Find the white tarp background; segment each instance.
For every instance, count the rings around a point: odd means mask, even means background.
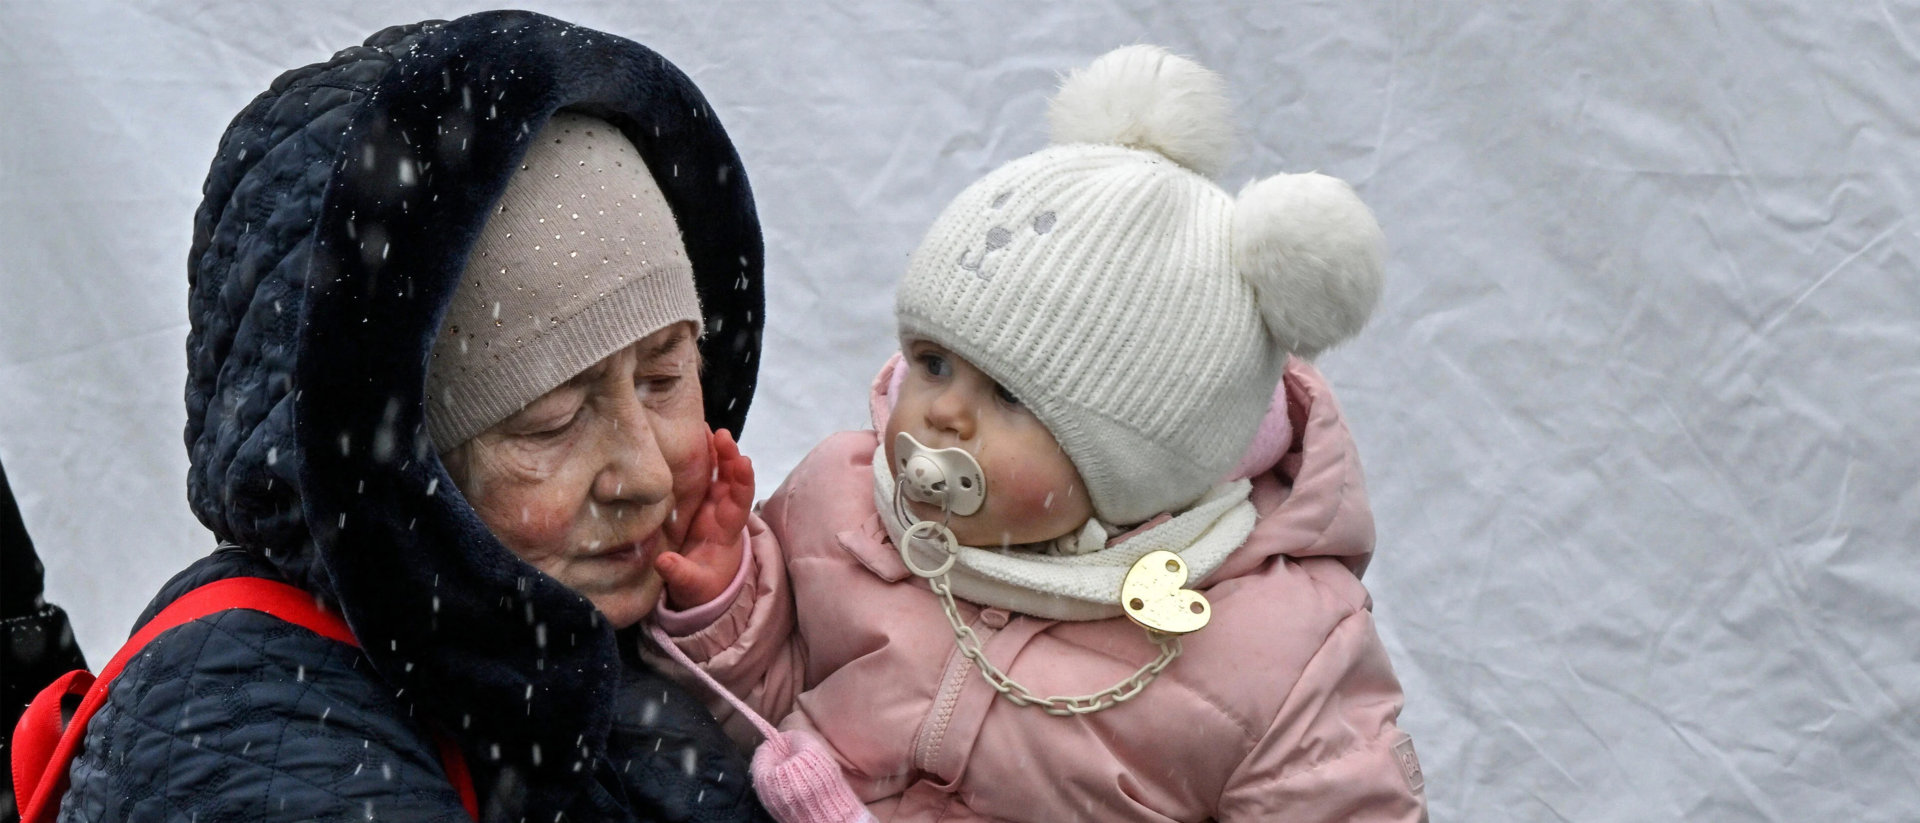
[[[1280,171],[1321,170],[1352,181],[1386,226],[1393,252],[1385,301],[1365,335],[1322,359],[1367,459],[1381,542],[1367,582],[1408,698],[1402,722],[1419,744],[1436,820],[1920,820],[1920,222],[1920,7],[1912,3],[1791,2],[1437,3],[1424,2],[672,3],[529,3],[534,9],[651,44],[697,79],[736,141],[759,200],[768,246],[769,335],[746,448],[773,481],[828,431],[863,425],[865,385],[892,345],[891,286],[920,233],[950,197],[991,167],[1044,145],[1043,106],[1057,74],[1119,44],[1154,41],[1226,74],[1246,138],[1225,185]],[[0,2],[0,453],[48,569],[49,597],[69,609],[91,661],[104,662],[157,585],[212,545],[184,504],[184,266],[199,185],[225,123],[281,70],[320,59],[386,25],[482,9],[479,2]]]

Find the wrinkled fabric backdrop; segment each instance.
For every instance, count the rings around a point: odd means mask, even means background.
[[[1223,184],[1315,169],[1351,180],[1385,225],[1393,253],[1386,296],[1368,332],[1320,361],[1347,409],[1369,471],[1381,539],[1367,582],[1401,680],[1436,820],[1920,820],[1920,557],[1920,237],[1920,6],[1914,3],[1706,2],[1440,4],[1420,2],[678,3],[529,2],[531,8],[652,45],[696,78],[736,140],[760,203],[768,250],[768,333],[761,387],[744,441],[766,481],[761,496],[824,434],[865,424],[865,386],[894,345],[890,293],[910,249],[945,202],[983,172],[1045,144],[1044,105],[1058,74],[1120,44],[1151,41],[1195,57],[1228,77],[1244,139]],[[0,1],[0,453],[48,569],[49,596],[69,609],[87,655],[104,663],[158,584],[213,545],[184,503],[185,261],[200,183],[227,120],[283,69],[320,59],[386,25],[483,9],[480,2],[20,2]]]

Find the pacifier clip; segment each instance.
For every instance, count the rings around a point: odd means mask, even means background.
[[[1034,706],[1054,716],[1075,716],[1109,709],[1136,696],[1182,653],[1180,637],[1203,628],[1210,621],[1211,605],[1202,593],[1184,588],[1190,574],[1186,563],[1177,553],[1156,549],[1133,562],[1120,588],[1119,605],[1124,613],[1147,632],[1148,637],[1159,649],[1159,654],[1128,677],[1095,693],[1073,696],[1040,696],[1016,681],[988,660],[978,634],[962,620],[948,575],[958,558],[960,543],[946,523],[917,519],[906,502],[911,500],[941,507],[945,516],[974,514],[983,505],[987,492],[984,472],[970,453],[957,447],[930,449],[905,432],[899,432],[895,441],[896,477],[894,503],[897,518],[908,525],[897,548],[903,564],[913,575],[925,579],[940,601],[959,649],[999,694],[1018,706]],[[916,543],[930,543],[942,559],[932,569],[919,565],[912,550]]]

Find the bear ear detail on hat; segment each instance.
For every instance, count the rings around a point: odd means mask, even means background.
[[[1115,49],[1068,75],[1050,103],[1048,114],[1053,144],[1111,144],[1152,151],[1202,175],[1212,177],[1223,167],[1233,142],[1233,131],[1222,77],[1195,62],[1153,45],[1134,45]]]
[[[1380,294],[1386,252],[1384,235],[1373,214],[1345,181],[1317,173],[1277,175],[1250,183],[1238,195],[1234,210],[1232,241],[1235,268],[1255,291],[1262,316],[1276,343],[1289,352],[1308,359],[1360,332],[1376,305]]]

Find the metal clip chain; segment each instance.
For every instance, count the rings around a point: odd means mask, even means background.
[[[1050,715],[1069,716],[1093,713],[1118,705],[1136,696],[1181,654],[1181,643],[1179,637],[1148,631],[1149,638],[1161,649],[1158,656],[1125,679],[1096,693],[1077,696],[1038,696],[988,661],[978,636],[961,618],[945,573],[928,580],[933,591],[941,597],[943,608],[954,633],[959,650],[978,667],[982,675],[996,691],[1018,706],[1037,706]]]
[[[1128,677],[1101,691],[1079,696],[1039,696],[1013,679],[988,660],[977,633],[962,619],[950,586],[948,574],[957,556],[957,540],[945,525],[926,521],[914,522],[896,487],[895,507],[902,519],[913,524],[907,530],[898,549],[904,563],[915,575],[928,580],[930,587],[941,599],[942,606],[961,653],[976,665],[984,678],[996,691],[1016,705],[1037,707],[1053,716],[1076,716],[1105,710],[1135,697],[1182,653],[1180,637],[1147,630],[1148,638],[1161,650],[1157,656]],[[940,538],[945,558],[935,569],[923,569],[912,559],[910,545],[915,539]]]

